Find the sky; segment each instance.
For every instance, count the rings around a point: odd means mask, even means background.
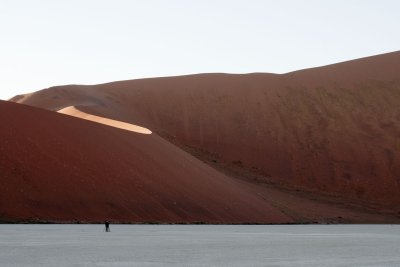
[[[37,1],[25,0],[0,0],[0,99],[8,99],[15,95],[34,91],[56,85],[71,84],[95,84],[119,80],[213,72],[236,73],[266,72],[283,73],[306,68],[320,66],[367,56],[400,50],[400,1],[394,0],[247,0],[240,1],[230,0],[141,0],[43,0]]]

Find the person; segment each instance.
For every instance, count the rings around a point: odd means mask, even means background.
[[[105,223],[105,230],[106,232],[110,232],[110,228],[109,223],[107,220]]]

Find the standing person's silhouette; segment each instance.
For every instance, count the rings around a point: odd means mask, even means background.
[[[110,232],[110,228],[109,223],[107,220],[105,223],[105,230],[106,232]]]

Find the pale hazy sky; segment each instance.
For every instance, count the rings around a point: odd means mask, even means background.
[[[272,1],[199,0],[144,0],[140,1],[128,0],[25,0],[0,0],[0,99],[7,99],[14,95],[63,84],[92,84],[127,79],[209,72],[246,73],[251,72],[267,72],[280,73],[338,62],[371,55],[400,50],[400,1],[394,0],[276,0]]]

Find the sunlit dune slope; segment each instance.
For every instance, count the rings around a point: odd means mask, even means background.
[[[148,129],[132,124],[127,123],[106,118],[93,115],[84,112],[79,110],[72,106],[71,107],[67,107],[60,110],[57,112],[64,114],[69,115],[87,120],[95,122],[109,126],[134,132],[144,134],[151,134],[152,132]]]
[[[25,97],[20,96],[12,99],[17,102],[57,111],[70,106],[79,106],[79,110],[99,116],[145,127],[175,142],[209,152],[218,161],[230,163],[264,175],[263,179],[293,187],[335,195],[396,209],[400,203],[400,51],[322,67],[298,71],[280,75],[259,73],[242,75],[208,74],[124,81],[92,86],[75,85],[55,87],[37,92]]]
[[[0,101],[0,181],[1,185],[0,202],[0,220],[30,220],[79,221],[101,221],[107,219],[125,222],[289,222],[293,220],[271,206],[245,186],[218,172],[154,134],[141,134],[32,107]]]

